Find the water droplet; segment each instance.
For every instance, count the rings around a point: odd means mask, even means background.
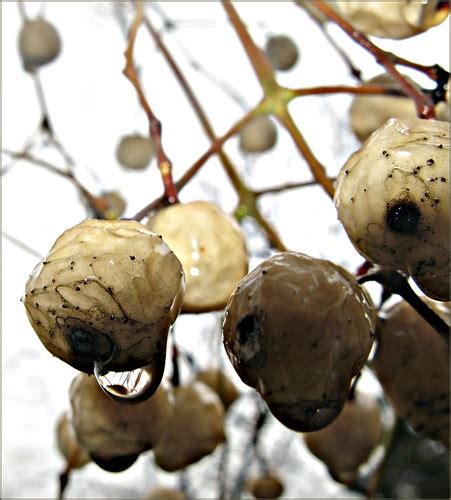
[[[164,363],[162,367],[156,367],[148,366],[130,371],[118,372],[110,371],[104,368],[101,364],[95,363],[94,370],[94,374],[99,385],[105,394],[111,398],[122,403],[129,404],[135,404],[149,399],[155,392],[160,384],[164,369]]]

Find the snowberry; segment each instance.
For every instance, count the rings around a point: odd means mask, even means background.
[[[282,495],[284,488],[283,482],[275,472],[269,471],[259,476],[251,477],[247,482],[247,489],[255,498],[259,499],[278,498]]]
[[[223,328],[225,348],[232,364],[243,382],[257,390],[266,402],[273,415],[289,428],[299,431],[311,431],[324,427],[339,414],[347,398],[351,381],[365,363],[373,343],[375,315],[370,299],[352,276],[343,269],[327,261],[292,252],[283,252],[272,257],[258,266],[239,283],[227,306]]]
[[[217,394],[206,385],[201,382],[195,382],[189,385],[174,388],[172,411],[167,420],[167,424],[164,429],[157,444],[153,449],[156,464],[162,469],[169,472],[179,470],[199,460],[214,451],[217,446],[225,440],[224,423],[224,408]]]
[[[277,70],[284,71],[290,70],[296,63],[299,57],[299,53],[297,47],[294,43],[291,38],[283,35],[276,36],[271,36],[267,41],[265,47],[265,53],[272,66]]]
[[[120,218],[123,214],[127,205],[122,195],[117,191],[109,191],[102,193],[102,198],[107,204],[107,208],[104,213],[104,218],[110,220],[114,220]]]
[[[413,2],[409,0],[383,2],[346,0],[334,2],[332,7],[353,25],[353,27],[367,35],[372,35],[383,38],[403,39],[417,35],[442,22],[447,18],[447,8],[441,9],[438,2]]]
[[[258,153],[266,151],[272,148],[275,144],[277,140],[277,128],[268,116],[256,116],[246,125],[242,129],[239,134],[239,146],[242,151],[248,153]]]
[[[189,202],[191,203],[178,204],[159,210],[156,214],[151,216],[147,224],[152,231],[161,235],[181,262],[185,273],[186,287],[183,305],[183,310],[189,312],[202,312],[220,309],[224,308],[237,283],[248,271],[248,256],[244,236],[236,221],[224,213],[214,204],[202,201]]]
[[[427,280],[430,289],[437,282],[436,297],[442,293],[441,300],[449,300],[449,291],[443,289],[443,282],[447,279],[449,270],[449,123],[412,118],[408,119],[391,119],[372,134],[359,150],[350,157],[342,168],[337,179],[335,201],[339,218],[351,240],[359,252],[372,262],[394,269],[403,270],[420,281]]]
[[[166,338],[170,327],[179,313],[183,296],[184,280],[181,264],[163,240],[136,221],[86,220],[61,234],[53,245],[48,256],[36,267],[27,282],[23,300],[30,322],[41,341],[51,353],[77,369],[89,373],[93,372],[95,363],[109,370],[120,371],[133,370],[147,365],[154,366],[154,376],[161,378],[164,367]]]
[[[134,405],[126,405],[113,400],[104,394],[94,377],[81,373],[72,380],[69,392],[71,402],[72,422],[78,441],[90,454],[95,462],[104,468],[116,463],[126,465],[132,457],[132,464],[140,453],[152,448],[158,441],[162,432],[166,425],[170,412],[170,405],[166,389],[161,385],[150,399]]]
[[[409,423],[415,431],[431,439],[441,441],[445,446],[449,446],[449,355],[448,344],[406,301],[400,301],[388,310],[379,325],[377,347],[372,365],[384,390],[384,394],[398,415]],[[434,302],[429,299],[424,299],[428,305],[451,326],[449,304]]]
[[[365,463],[377,445],[381,442],[383,431],[378,403],[374,398],[358,394],[354,399],[350,399],[346,402],[340,415],[328,426],[318,431],[304,434],[303,438],[309,450],[327,466],[333,478],[341,482],[348,483],[354,482],[358,475],[357,471],[360,466]]]
[[[19,51],[24,68],[28,71],[32,71],[43,66],[48,64],[57,58],[61,50],[61,41],[58,33],[53,25],[41,18],[25,21],[19,36]]]
[[[139,134],[132,134],[122,137],[117,147],[116,154],[118,162],[125,168],[135,170],[141,170],[146,168],[150,163],[155,154],[155,147],[154,142],[150,137],[146,137]]]

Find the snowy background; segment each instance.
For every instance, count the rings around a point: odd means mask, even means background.
[[[58,136],[77,163],[77,175],[94,193],[118,188],[128,201],[126,216],[130,216],[161,193],[161,183],[155,163],[146,172],[126,173],[117,163],[114,150],[121,135],[138,131],[146,134],[147,124],[130,83],[122,75],[125,40],[111,2],[34,2],[25,4],[30,17],[41,13],[58,28],[64,46],[59,60],[40,71],[51,119]],[[42,346],[28,322],[20,300],[27,277],[39,259],[3,238],[2,243],[2,498],[54,498],[57,493],[57,477],[65,465],[55,445],[55,421],[69,406],[67,391],[76,371],[52,356]],[[162,2],[163,9],[176,22],[176,29],[165,35],[165,40],[200,97],[218,135],[243,115],[243,108],[202,74],[190,67],[191,57],[217,79],[232,85],[250,108],[261,98],[261,89],[219,2]],[[63,179],[33,165],[18,161],[2,180],[2,230],[44,256],[58,235],[87,216],[75,188]],[[289,34],[302,52],[297,67],[279,78],[280,83],[295,87],[330,84],[354,84],[344,63],[304,12],[289,2],[238,2],[236,6],[258,44],[263,45],[268,34]],[[263,197],[261,211],[273,222],[289,249],[332,260],[353,272],[361,261],[338,223],[333,205],[320,188],[314,187]],[[176,179],[208,148],[208,143],[180,88],[145,29],[140,30],[135,55],[148,99],[163,124],[163,144],[174,165]],[[16,45],[21,22],[16,2],[2,2],[2,147],[19,151],[37,128],[40,115],[32,78],[22,69]],[[298,125],[316,155],[333,177],[358,143],[346,123],[350,96],[298,98],[291,107]],[[273,421],[265,434],[262,446],[269,461],[286,477],[286,497],[342,497],[352,495],[330,479],[324,466],[306,451],[300,438]],[[105,472],[92,463],[74,473],[67,491],[67,497],[141,498],[152,484],[178,484],[178,474],[155,473],[150,452],[144,455],[128,470],[119,474]],[[225,147],[250,186],[257,188],[310,179],[309,171],[295,149],[290,137],[280,127],[277,148],[256,158],[241,155],[235,137]],[[176,325],[176,340],[194,355],[202,366],[207,366],[212,352],[220,351],[219,314],[180,317]],[[420,63],[449,66],[449,25],[445,23],[427,33],[405,41],[378,41],[379,45]],[[226,212],[233,210],[237,199],[216,158],[211,159],[180,196],[182,201],[201,199],[214,201]],[[186,475],[196,496],[215,496],[213,465],[218,459],[218,452],[211,460],[189,467]],[[369,78],[380,72],[373,59],[334,28],[331,32]],[[254,252],[252,267],[265,257],[264,240],[252,224],[244,225]],[[63,161],[54,150],[42,146],[34,151],[35,155],[62,167]],[[377,393],[378,387],[369,375],[365,375],[363,387]],[[240,439],[239,432],[233,444],[240,464]],[[149,7],[149,13],[157,26],[162,26],[156,11]],[[246,415],[246,399],[237,411]]]

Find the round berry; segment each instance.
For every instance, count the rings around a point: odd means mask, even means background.
[[[355,247],[369,261],[394,269],[406,271],[420,281],[425,279],[432,287],[435,280],[440,285],[449,275],[449,124],[443,121],[413,119],[392,119],[372,134],[359,150],[350,157],[342,168],[337,179],[335,201],[339,218]],[[448,300],[450,292],[446,291],[441,300]]]
[[[240,282],[227,305],[223,331],[225,348],[231,362],[243,382],[257,390],[265,401],[274,416],[289,428],[299,431],[311,431],[324,427],[339,414],[348,396],[351,380],[363,366],[369,354],[373,342],[375,315],[370,299],[352,276],[343,269],[327,261],[292,252],[283,252],[272,257],[258,266]]]
[[[279,498],[282,494],[284,490],[284,486],[282,481],[278,475],[273,471],[269,471],[261,475],[250,478],[247,483],[247,489],[256,499],[266,499]]]
[[[234,383],[230,379],[225,372],[217,368],[211,368],[197,372],[195,380],[202,382],[214,390],[221,400],[225,409],[232,405],[238,398],[240,394]]]
[[[185,273],[186,287],[183,305],[183,310],[187,312],[204,312],[224,308],[237,283],[248,271],[248,255],[244,236],[236,221],[224,213],[214,204],[202,201],[196,201],[188,203],[173,205],[160,210],[149,218],[147,225],[154,232],[161,235],[181,262]]]
[[[293,66],[297,63],[299,56],[299,52],[297,47],[290,37],[282,35],[272,36],[267,40],[265,48],[265,53],[272,66],[277,70],[282,71],[287,71],[293,68]]]
[[[277,140],[277,128],[270,118],[266,116],[256,116],[248,124],[244,126],[239,135],[239,146],[242,151],[248,153],[259,153],[267,151],[274,147]]]
[[[53,25],[41,18],[25,21],[19,36],[19,51],[24,68],[28,71],[32,71],[43,66],[48,64],[57,58],[61,50],[61,41],[58,33]]]
[[[148,166],[155,155],[155,146],[154,142],[150,137],[146,137],[139,134],[133,134],[122,137],[117,147],[116,155],[118,161],[124,168],[134,170],[143,170]]]
[[[429,438],[442,442],[445,446],[449,447],[449,355],[448,344],[406,301],[400,301],[385,312],[384,316],[378,327],[378,337],[376,353],[372,365],[383,388],[385,396],[398,415],[409,423],[416,432]],[[449,304],[435,302],[429,299],[424,299],[426,303],[451,326]]]

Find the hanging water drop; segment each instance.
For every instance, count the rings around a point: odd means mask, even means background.
[[[160,384],[164,368],[160,369],[150,366],[136,369],[131,371],[117,372],[107,370],[99,364],[97,362],[94,367],[94,375],[100,387],[105,394],[111,398],[122,403],[131,404],[139,403],[148,399],[154,394]]]

